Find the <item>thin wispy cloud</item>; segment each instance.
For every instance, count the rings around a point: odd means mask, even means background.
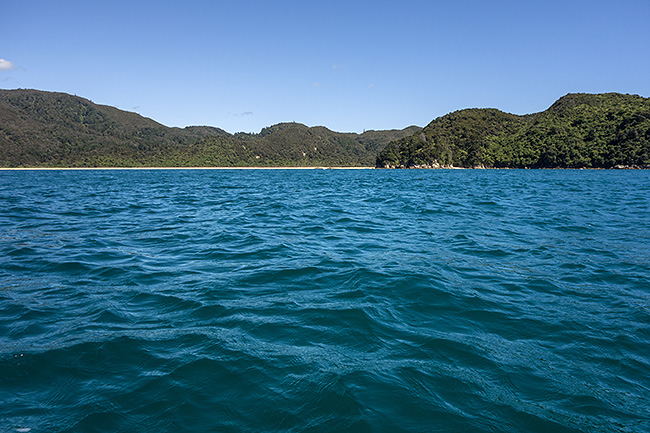
[[[13,62],[4,59],[0,59],[0,70],[5,71],[15,69],[15,66]]]
[[[316,82],[312,85],[315,87],[322,87],[322,84],[318,82]]]
[[[376,84],[372,83],[368,86],[368,88],[372,88],[376,86],[374,85]]]
[[[235,113],[234,112],[234,116],[238,117],[251,116],[254,114],[252,111],[245,111],[247,112]]]
[[[332,64],[332,69],[338,69],[343,68],[343,65],[334,64],[333,66]]]

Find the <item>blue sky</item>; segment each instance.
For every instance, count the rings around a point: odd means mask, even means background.
[[[462,108],[493,107],[519,115],[543,110],[568,92],[619,92],[650,96],[650,0],[588,1],[391,1],[202,1],[198,0],[172,1],[43,1],[23,0],[0,2],[0,89],[29,88],[70,93],[104,104],[139,113],[169,126],[212,125],[233,132],[257,132],[263,127],[286,121],[325,126],[336,131],[402,128],[413,124],[424,126],[437,117]]]

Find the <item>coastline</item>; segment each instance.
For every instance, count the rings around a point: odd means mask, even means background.
[[[327,170],[331,169],[336,170],[374,170],[376,167],[333,167],[325,166],[303,167],[279,166],[277,167],[0,167],[0,171],[12,171],[53,170],[74,170],[78,171],[85,170],[319,170]]]
[[[505,167],[459,167],[455,166],[433,167],[366,167],[308,166],[246,167],[242,166],[230,167],[164,167],[157,166],[153,167],[0,167],[0,171],[58,171],[62,170],[77,171],[100,170],[108,170],[112,171],[119,170],[609,170],[613,171],[626,170],[648,170],[650,167],[629,166],[601,167],[575,167],[571,168],[561,167],[538,167],[534,168],[526,167],[521,168]]]

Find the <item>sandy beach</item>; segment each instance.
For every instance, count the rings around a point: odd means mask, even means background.
[[[324,166],[320,167],[18,167],[6,168],[0,167],[0,170],[9,171],[54,170],[318,170],[316,169],[325,170],[331,169],[336,170],[363,170],[376,169],[373,167],[327,167]]]

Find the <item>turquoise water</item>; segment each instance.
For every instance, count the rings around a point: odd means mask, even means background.
[[[0,171],[0,432],[336,432],[650,432],[650,171],[494,170],[335,170],[103,171]]]

